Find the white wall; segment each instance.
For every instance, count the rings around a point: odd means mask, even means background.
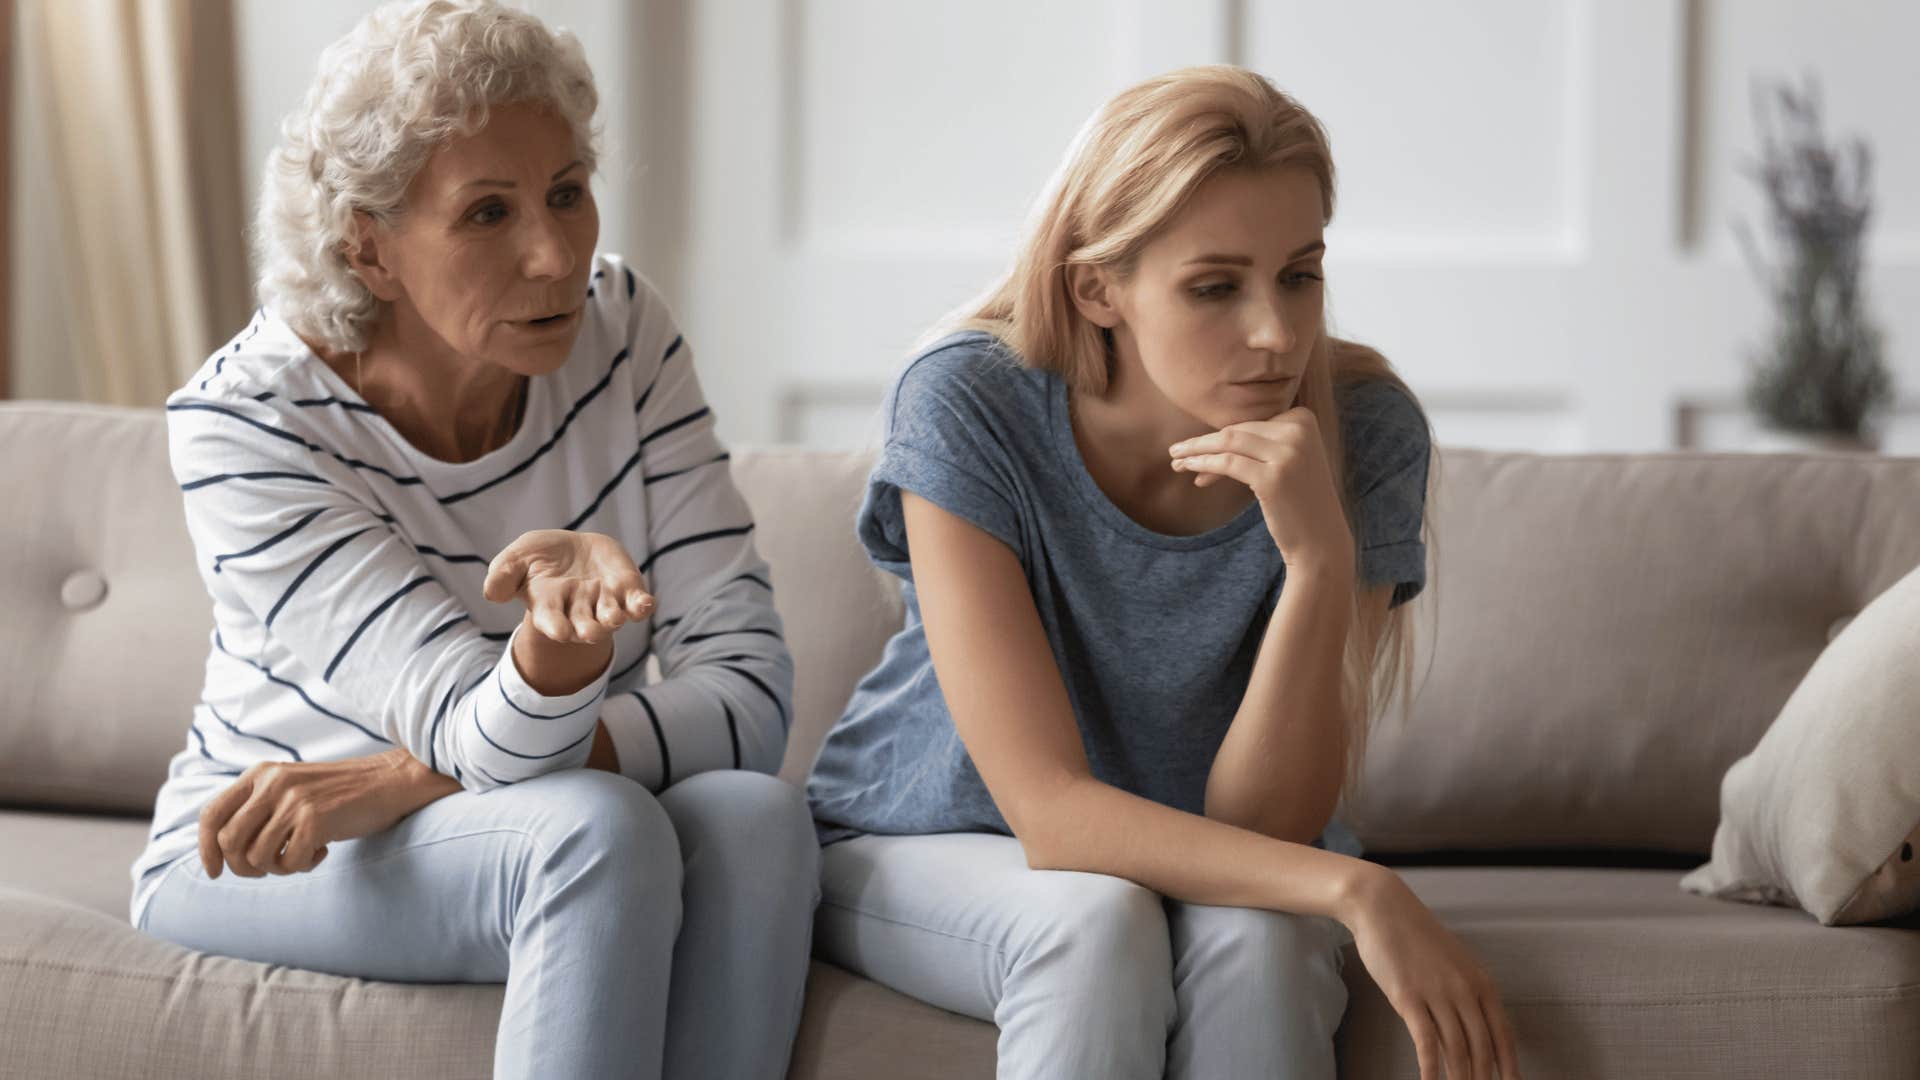
[[[1756,0],[1376,0],[1338,5],[1297,0],[1073,0],[903,4],[882,0],[704,0],[693,9],[685,320],[727,437],[846,445],[872,436],[871,410],[911,340],[937,316],[979,290],[1006,264],[1023,214],[1083,117],[1121,85],[1183,63],[1247,63],[1295,93],[1329,125],[1342,178],[1341,210],[1328,235],[1331,313],[1343,333],[1382,346],[1430,405],[1442,442],[1550,450],[1653,450],[1677,445],[1688,416],[1697,446],[1743,441],[1744,348],[1767,328],[1762,296],[1728,240],[1730,220],[1758,209],[1736,167],[1752,145],[1747,86],[1753,74],[1816,72],[1827,81],[1830,127],[1867,134],[1881,153],[1870,284],[1905,400],[1888,433],[1889,450],[1920,453],[1920,147],[1909,120],[1920,77],[1901,50],[1920,37],[1920,8],[1895,2]]]
[[[1887,429],[1888,450],[1920,454],[1920,144],[1910,118],[1920,73],[1903,52],[1920,36],[1920,6],[1885,0],[1370,0],[1337,5],[1297,0],[528,0],[527,7],[581,34],[602,89],[602,246],[630,254],[676,305],[729,441],[856,445],[873,434],[872,411],[909,344],[932,320],[986,285],[1006,264],[1024,214],[1079,123],[1106,97],[1136,79],[1180,64],[1227,60],[1253,66],[1302,98],[1330,127],[1342,181],[1340,213],[1329,232],[1331,313],[1342,333],[1382,346],[1428,403],[1444,442],[1552,450],[1740,444],[1750,424],[1740,403],[1746,347],[1766,330],[1765,302],[1730,241],[1733,219],[1759,220],[1755,192],[1736,170],[1754,145],[1747,87],[1754,74],[1818,73],[1826,85],[1830,128],[1867,134],[1879,155],[1869,286],[1903,398]],[[236,0],[249,199],[280,119],[305,90],[321,49],[373,6],[368,0]],[[31,274],[37,192],[31,155],[17,155],[16,350],[20,392],[62,396],[58,294]],[[15,139],[31,136],[36,117],[21,115]]]

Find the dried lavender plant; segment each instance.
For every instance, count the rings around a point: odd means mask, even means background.
[[[1818,84],[1810,78],[1802,91],[1787,83],[1755,84],[1754,109],[1761,140],[1759,158],[1746,170],[1766,195],[1773,240],[1783,260],[1770,268],[1744,223],[1735,226],[1742,248],[1773,302],[1775,320],[1768,339],[1754,354],[1747,403],[1778,429],[1841,434],[1862,440],[1869,416],[1892,397],[1891,376],[1882,361],[1882,334],[1864,308],[1861,279],[1865,230],[1872,211],[1870,148],[1860,137],[1829,145],[1823,134]]]

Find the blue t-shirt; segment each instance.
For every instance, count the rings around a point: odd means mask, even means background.
[[[1004,541],[1018,556],[1070,700],[1095,778],[1177,809],[1201,814],[1209,768],[1243,697],[1260,642],[1283,585],[1286,569],[1256,501],[1229,523],[1197,536],[1166,535],[1140,525],[1110,501],[1085,468],[1070,426],[1067,385],[1052,373],[1026,366],[984,332],[948,336],[908,363],[885,402],[885,436],[857,518],[857,534],[873,563],[904,578],[905,622],[825,740],[807,788],[823,842],[861,833],[1010,832],[954,727],[931,662],[914,586],[900,491],[909,490]],[[1350,490],[1357,499],[1361,526],[1358,574],[1368,584],[1395,583],[1394,604],[1413,598],[1425,584],[1425,546],[1419,537],[1430,452],[1426,424],[1413,399],[1390,383],[1347,385],[1338,392]],[[1334,820],[1316,845],[1356,856],[1361,848],[1349,830]]]

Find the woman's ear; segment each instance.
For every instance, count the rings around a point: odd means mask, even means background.
[[[390,268],[382,259],[381,241],[390,235],[366,211],[355,211],[353,219],[353,237],[346,243],[344,253],[347,265],[376,298],[389,302],[397,300],[402,291],[400,284]]]
[[[1116,281],[1106,267],[1074,263],[1066,267],[1068,292],[1076,308],[1083,317],[1103,328],[1111,329],[1119,325],[1122,319],[1115,302]]]

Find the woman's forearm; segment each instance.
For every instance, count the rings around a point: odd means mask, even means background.
[[[1174,899],[1207,905],[1248,907],[1330,917],[1349,925],[1379,877],[1391,871],[1356,858],[1274,838],[1230,824],[1177,810],[1087,777],[1065,783],[1043,804],[1031,807],[1022,843],[1033,868],[1101,873],[1126,878]]]
[[[1211,767],[1205,795],[1205,816],[1283,840],[1306,844],[1322,832],[1337,803],[1346,766],[1347,722],[1341,706],[1341,665],[1352,616],[1353,572],[1344,566],[1329,569],[1290,571],[1273,616],[1265,630],[1246,692]]]

